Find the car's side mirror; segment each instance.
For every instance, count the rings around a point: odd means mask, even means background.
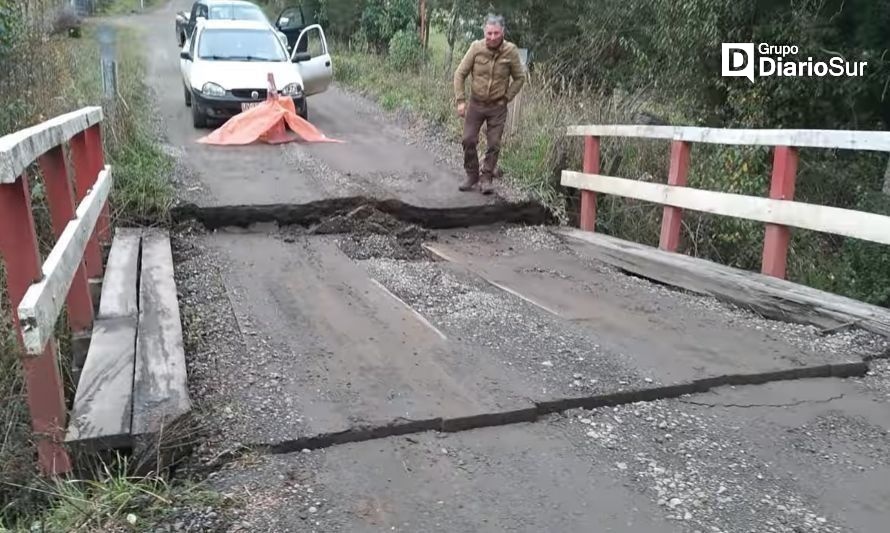
[[[308,61],[309,60],[313,58],[309,52],[300,52],[293,55],[293,62],[295,63]]]
[[[184,50],[180,52],[180,58],[182,59],[189,60],[193,59],[189,51]]]

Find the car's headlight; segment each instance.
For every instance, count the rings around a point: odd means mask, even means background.
[[[281,93],[287,96],[294,97],[301,97],[303,94],[303,89],[300,83],[291,83],[286,86],[282,89]]]
[[[202,91],[203,94],[209,96],[214,96],[218,97],[225,96],[226,92],[221,86],[215,83],[210,82],[203,84]]]

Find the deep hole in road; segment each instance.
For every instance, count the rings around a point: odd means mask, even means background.
[[[323,200],[302,204],[241,205],[204,207],[193,204],[186,204],[174,207],[171,212],[172,219],[178,223],[193,220],[212,230],[227,227],[238,227],[245,228],[255,224],[274,222],[281,226],[294,226],[313,227],[336,217],[341,217],[360,208],[370,208],[390,216],[403,223],[416,225],[425,229],[448,229],[497,224],[516,224],[535,225],[554,224],[555,218],[547,208],[536,202],[503,202],[475,206],[438,208],[414,206],[396,199],[382,200],[358,196]]]

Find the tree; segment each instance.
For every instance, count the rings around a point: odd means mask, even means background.
[[[464,37],[471,34],[476,26],[481,22],[481,12],[477,0],[441,0],[432,3],[431,24],[445,33],[448,50],[444,67],[446,76],[450,76],[453,63],[455,46]]]

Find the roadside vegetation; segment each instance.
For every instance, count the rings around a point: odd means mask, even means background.
[[[740,128],[810,128],[885,130],[890,119],[885,99],[890,71],[883,32],[890,20],[886,2],[808,0],[801,2],[724,2],[717,0],[560,0],[505,0],[494,5],[508,20],[507,38],[531,52],[530,80],[522,92],[517,126],[503,146],[501,162],[507,181],[536,195],[568,223],[576,217],[578,193],[558,185],[561,169],[581,169],[581,139],[564,136],[566,125],[592,123],[643,123]],[[454,112],[450,77],[471,40],[481,38],[481,23],[491,3],[473,0],[426,0],[428,32],[421,32],[419,2],[412,0],[312,0],[306,3],[332,42],[336,82],[376,98],[385,109],[405,111],[441,127],[451,142],[459,144],[461,123]],[[879,305],[890,306],[890,250],[881,245],[795,230],[789,260],[789,279]],[[890,179],[887,156],[874,153],[802,149],[795,199],[812,203],[890,214]],[[754,85],[743,78],[720,78],[720,42],[766,42],[798,45],[802,54],[819,58],[836,52],[851,61],[868,60],[865,78],[761,78]],[[693,147],[689,186],[765,197],[769,192],[771,149],[697,145]],[[763,229],[761,224],[688,212],[684,216],[681,252],[741,268],[759,271]],[[606,138],[602,146],[602,170],[611,175],[666,183],[669,142]],[[641,202],[598,195],[598,231],[651,245],[658,243],[661,207]],[[268,11],[274,13],[287,2],[272,0]]]
[[[110,99],[103,96],[96,23],[81,21],[63,0],[32,0],[28,2],[0,1],[0,136],[86,106],[102,105],[104,109],[103,135],[107,163],[113,166],[115,181],[111,202],[115,224],[166,224],[174,193],[169,178],[173,163],[158,145],[152,122],[152,103],[143,81],[146,77],[137,34],[124,29],[117,29],[115,45],[118,74],[117,95]],[[160,474],[134,476],[126,460],[108,460],[83,480],[66,479],[48,483],[38,477],[23,382],[6,291],[5,274],[0,263],[0,433],[0,530],[27,531],[53,531],[139,529],[149,520],[162,516],[171,502],[208,497],[199,491],[169,485]],[[40,171],[35,166],[28,171],[40,247],[44,258],[54,244]],[[74,393],[69,368],[66,318],[63,313],[58,322],[59,351],[69,404]],[[139,7],[139,1],[101,2],[97,7],[104,13],[123,13]]]

